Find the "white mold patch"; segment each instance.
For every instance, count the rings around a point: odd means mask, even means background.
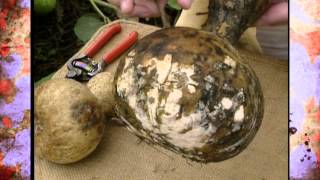
[[[194,93],[196,92],[196,88],[194,87],[198,86],[198,83],[191,78],[192,75],[194,75],[194,65],[190,66],[188,66],[181,68],[181,73],[186,73],[186,75],[188,79],[187,83],[187,87],[189,91],[189,93]]]
[[[165,118],[169,120],[176,120],[176,116],[177,117],[180,110],[180,105],[178,103],[182,96],[182,90],[177,89],[173,89],[173,90],[169,95],[166,101],[165,108],[164,106],[165,114],[164,116],[163,114],[163,118]]]
[[[152,124],[148,123],[148,119],[145,112],[142,108],[133,108],[138,106],[137,102],[138,98],[142,98],[137,95],[138,93],[138,83],[135,82],[135,71],[134,66],[129,67],[129,64],[133,63],[133,59],[131,58],[126,58],[124,68],[128,67],[126,71],[120,76],[119,75],[117,86],[117,92],[122,98],[126,98],[128,101],[129,106],[134,110],[136,116],[141,122],[145,129],[151,129],[151,125]]]
[[[239,123],[234,123],[233,126],[232,132],[234,132],[240,130],[240,128],[241,128]]]
[[[167,54],[162,61],[156,58],[153,58],[148,61],[145,62],[143,66],[148,67],[147,73],[149,74],[152,72],[150,71],[156,70],[157,79],[157,83],[161,85],[162,84],[166,81],[167,78],[171,71],[172,63],[172,56],[171,54]]]
[[[125,59],[125,63],[124,70],[126,70],[130,64],[131,65],[133,62],[133,57],[126,57]]]
[[[237,122],[242,122],[244,118],[244,108],[242,104],[236,111],[234,115],[234,121]]]
[[[206,81],[210,83],[213,83],[214,82],[214,78],[210,75],[208,75],[203,79]]]
[[[224,61],[224,63],[231,67],[232,68],[228,71],[233,75],[235,74],[236,62],[237,61],[235,61],[228,56],[227,55]]]
[[[226,56],[224,60],[224,63],[228,65],[234,69],[235,67],[236,69],[236,62],[228,56]]]
[[[200,125],[203,120],[202,118],[205,112],[197,110],[196,112],[192,113],[188,116],[184,115],[179,119],[177,119],[174,121],[170,121],[167,119],[163,119],[165,120],[161,125],[161,132],[167,133],[168,138],[169,136],[168,141],[176,146],[189,150],[193,150],[195,148],[200,148],[204,146],[209,140],[209,137],[216,132],[217,128],[211,124],[208,124],[208,128],[204,128]],[[187,131],[185,132],[182,131]]]
[[[223,97],[221,101],[222,107],[223,105],[223,108],[228,110],[229,109],[233,106],[233,103],[231,99],[229,98]]]
[[[190,85],[188,85],[189,94],[190,93],[195,93],[196,92],[196,88],[194,86]]]
[[[195,74],[194,65],[189,66],[191,65],[183,67],[182,67],[180,71],[182,73],[186,73],[186,75],[188,79],[188,85],[192,85],[197,86],[198,84],[199,83],[195,81],[190,77]]]
[[[168,76],[167,81],[165,85],[168,86],[172,83],[174,84],[178,81],[177,80],[175,77],[175,73],[179,72],[180,71],[179,66],[179,64],[175,62],[176,63],[172,63],[171,71]]]
[[[129,52],[128,55],[129,56],[135,56],[136,55],[136,51],[134,50],[133,50]]]
[[[189,94],[190,93],[195,93],[196,91],[196,87],[197,87],[199,83],[195,81],[190,77],[195,74],[194,69],[194,65],[188,65],[190,66],[184,65],[179,65],[179,64],[175,62],[176,63],[172,63],[171,71],[169,75],[167,76],[167,80],[166,85],[168,86],[171,84],[173,84],[175,88],[180,88],[176,86],[182,81],[177,78],[178,76],[182,76],[187,78],[185,84],[187,86]]]
[[[162,61],[156,61],[156,66],[158,78],[157,77],[158,83],[163,84],[166,80],[171,70],[172,62],[171,64],[172,60],[172,56],[171,54],[167,54]]]
[[[157,112],[159,100],[159,90],[156,88],[150,89],[147,93],[148,100],[146,101],[147,103],[148,108],[149,118],[152,124],[152,125],[156,126],[157,124],[156,120],[157,116]]]
[[[131,109],[133,109],[137,119],[141,122],[143,129],[148,130],[153,133],[152,137],[156,138],[161,135],[167,135],[167,141],[180,148],[191,150],[202,147],[208,142],[210,137],[216,132],[217,128],[210,123],[203,127],[203,123],[207,121],[206,116],[207,116],[206,107],[201,101],[199,105],[203,108],[194,109],[194,111],[187,115],[182,112],[180,102],[183,95],[182,89],[186,87],[188,88],[189,93],[195,93],[198,83],[190,77],[195,74],[194,69],[194,65],[186,65],[175,62],[173,64],[171,54],[167,54],[163,59],[152,58],[139,66],[135,71],[134,66],[129,66],[128,64],[132,63],[132,58],[127,58],[125,65],[128,69],[118,78],[118,83],[117,92],[122,92],[126,98]],[[144,67],[147,74],[156,71],[155,75],[151,78],[151,83],[147,92],[145,93],[139,90],[142,82],[139,85],[139,81],[145,80],[143,77],[138,79],[136,73],[141,71]],[[231,108],[230,99],[223,99],[222,103],[225,108]],[[208,75],[207,80],[209,84],[215,80]],[[167,92],[166,98],[160,96],[163,91]],[[161,119],[161,123],[157,122],[157,118]],[[141,105],[140,101],[146,103]]]
[[[132,87],[133,84],[134,86],[134,82],[133,75],[134,71],[133,67],[129,69],[127,69],[131,63],[133,63],[133,58],[126,58],[125,61],[124,70],[126,69],[128,70],[122,74],[118,79],[118,83],[117,92],[120,96],[120,94],[125,98],[127,97],[129,92],[127,90]]]

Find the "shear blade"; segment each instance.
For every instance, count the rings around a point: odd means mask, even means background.
[[[77,76],[77,72],[73,71],[74,70],[69,70],[66,76],[68,78],[73,78]]]

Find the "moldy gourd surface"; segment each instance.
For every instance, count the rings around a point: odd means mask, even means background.
[[[126,124],[128,129],[148,142],[159,145],[195,161],[206,162],[221,161],[232,157],[239,153],[250,143],[260,126],[263,115],[263,96],[258,79],[250,67],[244,63],[240,56],[226,43],[212,34],[188,28],[169,28],[154,32],[140,40],[120,62],[115,78],[114,86],[117,114]]]

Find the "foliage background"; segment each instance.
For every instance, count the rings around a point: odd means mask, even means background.
[[[89,1],[90,0],[74,0],[70,1],[62,0],[57,0],[57,4],[54,11],[44,16],[36,15],[33,20],[34,38],[34,58],[32,62],[34,69],[34,79],[37,81],[46,76],[54,72],[62,66],[71,56],[77,52],[97,29],[104,24],[103,20],[95,10]],[[165,10],[172,25],[174,24],[182,9],[177,5],[176,0],[169,0]],[[120,16],[115,9],[101,6],[99,6],[104,15],[112,21],[121,18],[125,18]],[[143,23],[158,26],[162,26],[161,18],[151,18],[147,19],[143,18],[130,18],[133,20]]]

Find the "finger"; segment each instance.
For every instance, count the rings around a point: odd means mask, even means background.
[[[133,1],[135,0],[122,0],[120,6],[121,12],[124,14],[129,14],[133,11],[134,7]]]
[[[283,3],[278,3],[271,6],[259,19],[256,23],[256,26],[270,26],[275,25],[284,24],[288,22],[288,3],[286,2],[281,2]]]
[[[157,2],[159,7],[163,9],[163,7],[164,9],[167,3],[167,0],[156,0],[156,2]]]
[[[161,6],[163,7],[165,6],[166,0],[155,0],[157,1],[151,0],[135,0],[135,4],[133,10],[127,15],[131,16],[146,17],[156,17],[160,16],[159,6],[160,4],[160,8]],[[159,5],[158,4],[159,2]]]
[[[191,7],[193,0],[178,0],[178,4],[184,9],[189,9]]]
[[[156,17],[160,16],[160,13],[157,5],[155,4],[147,7],[144,5],[136,5],[133,10],[129,15],[131,16],[146,17]]]
[[[119,0],[106,0],[107,2],[117,6],[120,6],[121,1]]]

